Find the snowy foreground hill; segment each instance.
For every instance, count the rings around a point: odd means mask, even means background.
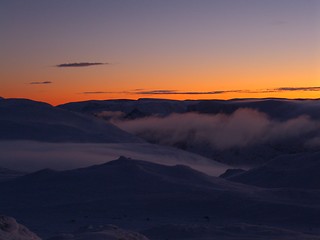
[[[182,165],[168,166],[121,157],[117,160],[106,163],[85,168],[63,171],[56,171],[47,169],[30,174],[5,182],[0,183],[1,194],[0,203],[0,211],[7,215],[14,216],[44,238],[64,232],[70,233],[84,225],[99,225],[112,224],[140,232],[151,239],[300,239],[320,239],[315,236],[318,230],[318,224],[320,220],[320,210],[319,205],[320,195],[318,191],[311,192],[306,190],[266,189],[231,182],[223,179],[210,176]],[[73,239],[87,239],[76,237]]]

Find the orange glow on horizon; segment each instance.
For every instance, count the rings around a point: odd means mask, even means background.
[[[195,99],[271,98],[320,98],[320,88],[319,1],[275,1],[199,1],[179,1],[175,4],[162,1],[93,1],[84,1],[75,6],[70,4],[70,9],[62,11],[60,1],[35,1],[28,4],[7,1],[1,2],[3,17],[1,24],[3,34],[0,45],[1,51],[0,96],[7,98],[26,98],[49,103],[55,105],[73,101],[82,101],[94,99],[136,99],[140,98]],[[222,94],[165,94],[167,90],[180,93],[222,91]],[[143,94],[138,92],[164,90],[162,94]],[[274,24],[283,19],[280,24]],[[97,94],[84,94],[90,92]]]
[[[4,95],[1,97],[8,98],[25,98],[37,101],[45,102],[50,104],[54,106],[70,102],[74,102],[92,100],[102,100],[121,99],[125,99],[136,100],[140,98],[155,98],[160,99],[183,100],[214,100],[212,99],[226,100],[238,98],[274,98],[297,99],[320,99],[320,95],[318,91],[279,91],[281,92],[266,93],[233,93],[211,94],[146,94],[124,93],[114,93],[86,94],[79,93],[73,94],[64,94],[57,92],[57,95],[50,93],[49,95],[45,92],[39,92],[33,95],[23,94],[15,95],[17,94]]]

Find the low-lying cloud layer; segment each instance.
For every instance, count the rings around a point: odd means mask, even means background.
[[[250,109],[240,109],[229,115],[221,114],[213,115],[209,115],[193,113],[181,114],[173,114],[165,118],[153,117],[133,120],[119,121],[114,123],[121,128],[144,138],[150,141],[173,146],[186,143],[190,146],[207,145],[215,149],[224,150],[236,147],[244,147],[271,142],[285,141],[302,136],[310,134],[312,135],[320,131],[320,123],[311,119],[306,116],[302,116],[283,122],[273,120],[263,113]]]

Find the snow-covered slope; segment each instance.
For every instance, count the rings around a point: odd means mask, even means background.
[[[41,240],[37,235],[24,226],[16,222],[14,218],[2,215],[0,215],[0,240]]]
[[[6,140],[33,140],[55,142],[141,142],[141,140],[125,132],[110,124],[92,117],[54,107],[48,104],[24,99],[0,99],[0,140]]]
[[[88,167],[64,171],[57,171],[49,169],[44,169],[21,177],[5,183],[0,186],[4,189],[10,189],[10,187],[17,187],[22,189],[16,194],[23,194],[35,190],[40,191],[34,194],[39,195],[38,201],[45,201],[46,204],[56,204],[58,198],[62,201],[69,199],[69,201],[78,201],[94,199],[97,197],[106,197],[112,192],[113,196],[122,196],[127,194],[132,197],[136,195],[144,194],[146,198],[151,197],[153,193],[160,198],[163,192],[170,192],[175,191],[185,193],[194,188],[205,189],[209,188],[226,190],[227,189],[242,191],[241,185],[210,176],[183,165],[167,166],[139,160],[135,160],[121,156],[119,159],[102,164]],[[49,199],[43,199],[47,195],[55,194],[57,198]],[[31,206],[37,202],[30,202]]]
[[[131,159],[122,158],[105,164],[67,171],[56,171],[47,169],[30,174],[5,183],[0,183],[1,194],[0,203],[0,211],[18,217],[40,234],[50,235],[58,231],[69,232],[76,227],[86,224],[115,224],[127,228],[140,230],[159,225],[159,223],[197,223],[202,225],[205,223],[246,222],[277,225],[281,225],[285,222],[287,226],[315,226],[320,220],[319,200],[320,194],[316,192],[307,194],[303,191],[291,193],[284,191],[270,191],[227,181],[223,179],[213,177],[184,166],[167,166]],[[299,198],[290,196],[299,194]]]
[[[76,232],[60,234],[49,238],[46,240],[148,240],[148,238],[143,235],[136,232],[125,230],[118,227],[114,225],[101,225],[97,227],[93,227],[92,225],[87,225],[89,226],[79,228]],[[0,215],[0,240],[41,240],[41,238],[31,231],[26,227],[18,223],[14,218],[2,215]]]
[[[278,157],[262,166],[234,176],[227,179],[234,181],[240,182],[252,185],[265,187],[272,188],[291,188],[314,189],[320,189],[320,151],[315,153],[303,153],[298,154],[286,155]]]
[[[48,238],[47,240],[149,240],[149,239],[141,234],[135,232],[122,229],[114,225],[108,225],[96,227],[90,225],[87,227],[83,227],[81,228],[77,231],[71,234],[63,234]]]
[[[241,223],[233,224],[235,223],[226,223],[226,225],[218,226],[207,224],[205,226],[201,225],[193,224],[171,224],[163,225],[151,228],[144,231],[152,240],[174,239],[175,240],[211,240],[215,239],[220,240],[319,240],[320,238],[319,236],[313,234],[303,233],[296,231],[288,230],[275,227],[260,225],[249,224]],[[163,233],[167,233],[166,235]]]
[[[167,165],[183,164],[204,172],[211,175],[218,176],[230,167],[199,155],[184,151],[171,147],[167,147],[154,144],[144,143],[55,143],[28,141],[0,141],[0,165],[10,169],[15,169],[26,172],[30,172],[46,168],[51,168],[59,170],[63,170],[89,166],[95,164],[99,164],[116,159],[123,155],[128,157],[157,163]]]

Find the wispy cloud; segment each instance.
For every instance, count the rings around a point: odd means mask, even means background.
[[[39,85],[52,84],[52,82],[50,81],[41,81],[43,82],[39,81],[41,82],[36,81],[35,82],[31,82],[28,84],[35,85]]]
[[[275,91],[320,91],[320,87],[283,87],[281,88],[276,88]]]
[[[62,68],[73,67],[89,67],[91,66],[106,65],[110,63],[93,62],[77,62],[75,63],[64,63],[56,65],[56,67]]]
[[[229,93],[244,93],[248,94],[261,93],[269,93],[280,92],[301,91],[320,91],[320,87],[280,87],[282,88],[267,89],[247,90],[225,90],[205,91],[187,91],[167,90],[160,90],[140,91],[135,91],[134,94],[157,95],[168,95],[172,94],[185,95],[215,95]]]
[[[108,91],[90,91],[82,92],[82,94],[122,94],[145,95],[217,95],[229,93],[243,93],[248,94],[271,93],[283,92],[298,91],[320,91],[320,87],[283,87],[279,88],[268,89],[246,90],[225,90],[203,91],[182,91],[166,89],[147,90],[143,89],[137,89],[129,91],[120,91],[116,92]]]
[[[114,93],[116,92],[112,92],[98,91],[86,91],[88,92],[83,92],[80,94],[107,94]]]
[[[225,91],[221,90],[217,91],[186,91],[168,90],[152,90],[148,91],[139,91],[133,92],[134,94],[151,95],[171,95],[169,94],[176,95],[214,95],[228,93],[245,92],[244,90],[229,90]]]

